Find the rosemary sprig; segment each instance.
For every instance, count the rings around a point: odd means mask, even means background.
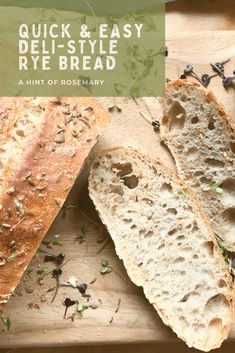
[[[0,317],[4,325],[6,326],[8,332],[10,329],[11,325],[11,321],[9,317],[1,315]]]
[[[219,194],[222,194],[223,193],[223,189],[220,187],[221,183],[222,182],[216,182],[214,183],[213,183],[209,185],[202,188],[202,190],[206,192],[211,191],[215,192]]]
[[[80,315],[82,317],[84,312],[87,308],[87,306],[82,303],[77,303],[76,310]]]

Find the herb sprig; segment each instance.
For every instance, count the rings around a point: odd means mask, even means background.
[[[209,185],[202,188],[202,190],[206,192],[211,191],[215,192],[219,194],[222,194],[223,193],[223,189],[219,186],[221,186],[221,182],[216,182],[214,183],[213,183]]]
[[[82,303],[77,303],[76,310],[80,315],[82,317],[84,312],[87,308],[87,306]]]
[[[10,330],[11,326],[11,321],[9,317],[1,315],[0,317],[4,325],[6,326],[8,332]]]

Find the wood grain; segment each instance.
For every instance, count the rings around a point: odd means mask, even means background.
[[[86,344],[99,344],[148,342],[177,341],[176,337],[168,328],[164,326],[156,313],[144,297],[141,289],[134,286],[127,277],[125,270],[115,254],[111,239],[101,254],[96,254],[102,245],[96,242],[100,235],[101,225],[85,191],[77,204],[77,195],[76,186],[67,205],[79,205],[83,211],[72,208],[66,211],[66,216],[61,212],[52,227],[46,239],[51,242],[56,239],[60,241],[62,246],[52,245],[52,249],[47,249],[56,254],[63,251],[69,261],[64,267],[61,283],[66,282],[71,275],[76,276],[79,283],[88,283],[97,277],[97,281],[93,285],[89,285],[88,291],[91,295],[90,303],[99,306],[96,310],[90,308],[86,310],[82,319],[77,313],[74,321],[63,319],[64,311],[63,300],[67,297],[86,303],[77,289],[61,288],[54,303],[50,302],[54,291],[46,292],[55,286],[55,281],[48,275],[41,286],[37,283],[37,269],[41,266],[53,266],[43,262],[44,255],[38,252],[24,276],[14,297],[10,300],[6,314],[11,318],[12,326],[9,332],[1,324],[0,346],[4,348],[10,347],[55,346]],[[179,76],[187,62],[193,64],[198,73],[209,73],[209,62],[231,57],[231,62],[225,66],[229,73],[235,66],[235,32],[220,32],[214,31],[192,34],[186,32],[182,35],[170,35],[167,41],[169,49],[169,57],[166,64],[167,77],[173,79]],[[100,140],[93,153],[112,145],[122,144],[135,147],[141,147],[144,151],[158,157],[172,165],[172,161],[165,150],[160,146],[158,134],[154,133],[151,126],[139,115],[140,110],[148,117],[155,116],[159,113],[159,107],[155,99],[141,99],[137,104],[132,100],[118,99],[116,103],[123,109],[122,114],[114,113],[111,125]],[[210,87],[234,117],[235,113],[234,89],[227,91],[221,86],[221,80],[216,78],[212,82]],[[113,272],[103,276],[99,273],[100,263],[103,258],[108,259],[117,274]],[[85,243],[81,244],[75,239],[81,234],[81,227],[85,227],[88,241],[88,251],[84,260],[85,248]],[[100,99],[106,108],[113,103],[112,99]],[[233,326],[229,339],[235,339],[235,326]],[[121,297],[121,305],[118,313],[114,312]],[[70,307],[69,313],[74,313],[74,307]],[[84,215],[84,211],[90,215],[91,219]],[[109,323],[113,316],[113,323]],[[58,239],[54,237],[59,234]]]
[[[194,1],[182,0],[177,0],[167,4],[166,7],[166,31],[168,36],[175,33],[183,33],[186,29],[191,32],[199,31],[226,30],[235,30],[235,21],[234,23],[235,13],[234,0],[198,0]]]

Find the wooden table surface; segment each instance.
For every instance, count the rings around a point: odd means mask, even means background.
[[[166,24],[166,31],[169,49],[169,57],[167,61],[167,76],[172,79],[178,76],[186,63],[192,62],[200,73],[204,73],[212,58],[235,57],[235,32],[225,33],[220,32],[203,34],[194,32],[201,30],[213,31],[220,30],[235,30],[235,12],[234,1],[230,0],[201,0],[194,1],[180,0],[167,5]],[[131,334],[131,327],[126,326],[124,331],[118,324],[119,319],[129,320],[127,308],[131,306],[131,312],[140,311],[138,318],[140,324],[139,329],[134,329],[138,341],[146,342],[145,346],[127,346],[120,348],[120,346],[112,346],[91,348],[71,349],[70,352],[96,353],[117,352],[121,349],[126,353],[136,352],[141,353],[147,350],[151,353],[158,349],[162,352],[166,351],[177,352],[193,352],[180,343],[158,345],[146,343],[150,341],[165,341],[176,340],[171,331],[163,326],[157,316],[143,297],[141,290],[130,284],[117,279],[119,293],[115,292],[116,286],[106,278],[102,278],[97,284],[96,291],[111,290],[112,296],[108,301],[108,307],[102,309],[102,319],[104,314],[108,320],[113,314],[120,293],[125,292],[127,288],[131,293],[126,303],[122,303],[118,314],[110,331],[103,328],[99,333],[96,326],[92,328],[105,339],[97,339],[101,343],[107,343],[117,328],[126,339]],[[47,314],[47,304],[42,310],[35,309],[29,310],[26,317],[22,319],[26,324],[26,331],[24,326],[18,330],[19,339],[23,341],[27,334],[27,329],[30,330],[31,323],[28,319],[35,314],[39,319],[37,325],[39,331],[45,323],[44,319]],[[214,91],[227,106],[229,111],[234,115],[234,90],[225,94],[218,79],[211,84]],[[124,277],[126,272],[115,256],[111,241],[100,257],[110,257],[112,262]],[[40,336],[39,346],[47,344],[48,340],[45,336],[52,334],[56,335],[57,346],[61,345],[64,328],[68,326],[67,321],[58,333],[49,330]],[[27,293],[25,297],[18,297],[22,307],[29,304],[28,300],[33,294]],[[233,352],[233,341],[224,345],[220,352]],[[4,337],[5,343],[1,346],[10,347],[13,333]],[[33,266],[41,261],[40,255],[36,255]],[[99,317],[94,311],[89,313],[90,319]],[[235,62],[233,60],[226,69],[230,70],[235,66]],[[26,345],[30,346],[36,342],[31,337]],[[99,263],[100,256],[95,262],[96,270]],[[79,339],[79,324],[75,327]],[[51,353],[52,349],[44,350],[43,353]],[[85,266],[78,270],[85,273]],[[194,54],[200,49],[200,57]],[[235,327],[231,335],[235,337]],[[76,258],[75,248],[72,257]],[[213,42],[212,48],[207,44]],[[0,346],[3,341],[0,335]],[[68,352],[64,349],[57,352]],[[91,249],[91,253],[95,253],[95,249]],[[21,313],[18,309],[19,321]],[[66,237],[61,239],[66,243]],[[21,352],[31,352],[25,349]],[[84,276],[86,280],[92,278]],[[63,310],[57,303],[59,310]],[[185,29],[190,32],[185,34]],[[74,340],[73,344],[79,343]],[[79,214],[78,219],[83,216]],[[58,318],[54,317],[54,322]],[[145,335],[145,339],[140,338]],[[13,300],[17,301],[16,296]],[[12,343],[16,346],[20,345]]]

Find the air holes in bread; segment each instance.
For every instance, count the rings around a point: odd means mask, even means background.
[[[186,94],[182,94],[181,97],[181,101],[183,102],[187,101],[187,95]]]
[[[167,196],[167,195],[172,193],[172,187],[171,185],[167,183],[163,183],[160,189],[161,193],[166,196]]]
[[[202,171],[196,171],[194,172],[194,176],[197,176],[195,177],[199,176],[204,175],[204,172]]]
[[[167,211],[170,215],[171,214],[176,215],[177,214],[177,210],[174,208],[168,208]]]
[[[215,312],[219,313],[218,312],[220,308],[221,314],[221,315],[225,315],[226,310],[229,310],[230,305],[226,297],[222,294],[219,294],[209,299],[205,307],[205,315],[211,316],[209,315],[212,314],[212,316]]]
[[[125,183],[123,184],[129,188],[129,189],[133,189],[137,187],[139,182],[138,178],[134,175],[128,177],[126,176],[127,177],[122,177],[121,180]]]
[[[113,163],[111,167],[113,171],[118,171],[117,174],[118,177],[123,177],[127,175],[132,173],[133,171],[133,169],[131,163]]]
[[[210,130],[214,130],[215,128],[215,122],[213,118],[211,118],[209,119],[208,128]]]
[[[194,233],[198,231],[199,230],[198,226],[196,222],[194,222],[193,225],[192,229],[192,233]]]
[[[175,228],[171,229],[169,232],[168,230],[168,235],[170,235],[170,236],[176,233],[178,231],[176,230],[178,229]]]
[[[180,257],[176,258],[173,262],[173,264],[179,264],[184,262],[185,260],[185,258],[183,257]]]
[[[25,137],[25,134],[23,130],[18,129],[17,131],[16,129],[16,134],[21,137]]]
[[[163,243],[158,246],[158,250],[160,250],[164,248],[165,248],[165,243]]]
[[[210,241],[206,241],[208,242],[204,242],[202,245],[207,251],[209,256],[213,256],[214,246],[214,242]]]
[[[193,116],[195,117],[191,118],[191,122],[192,124],[196,124],[200,121],[199,120],[198,116]]]
[[[215,318],[211,320],[209,324],[209,328],[211,329],[212,327],[213,329],[215,332],[215,333],[220,332],[223,326],[222,323],[222,319],[218,318]]]
[[[134,175],[129,176],[133,171],[133,169],[131,163],[113,163],[111,167],[113,171],[117,171],[117,176],[120,177],[124,184],[126,186],[130,189],[133,189],[137,187],[139,182],[138,178]]]
[[[224,206],[225,205],[235,205],[235,179],[229,178],[225,179],[220,186],[222,188],[223,192],[221,196],[221,200]]]
[[[110,193],[115,193],[121,196],[125,195],[124,194],[124,192],[121,186],[119,185],[110,185]]]
[[[184,126],[186,114],[185,109],[178,103],[180,102],[175,101],[171,106],[170,110],[168,112],[168,116],[170,119],[170,128],[169,126],[170,131],[175,130],[181,130]]]
[[[148,198],[143,198],[142,201],[143,201],[150,206],[154,206],[155,202],[154,204],[154,201]]]
[[[220,168],[224,168],[225,165],[224,162],[221,161],[214,158],[207,158],[205,161],[205,163],[209,165],[211,167],[216,169]]]
[[[219,289],[220,288],[223,288],[227,286],[227,283],[222,279],[220,279],[217,284],[218,284]]]
[[[184,235],[180,235],[175,239],[178,240],[184,240],[185,238],[185,236]]]
[[[125,218],[124,217],[123,222],[128,224],[132,222],[132,220],[130,217],[129,219]]]
[[[186,157],[188,161],[191,161],[197,158],[199,152],[197,147],[191,147],[191,149],[190,147],[186,153]]]
[[[152,237],[154,233],[152,230],[149,230],[148,232],[144,234],[145,239],[146,238],[149,237]]]
[[[226,210],[223,214],[224,218],[228,224],[232,225],[230,226],[235,226],[235,206],[234,208],[230,208]]]
[[[200,296],[199,295],[199,293],[195,291],[193,291],[189,293],[184,296],[180,301],[181,302],[186,302],[191,298]]]
[[[235,155],[235,142],[232,142],[230,145],[231,150]]]

